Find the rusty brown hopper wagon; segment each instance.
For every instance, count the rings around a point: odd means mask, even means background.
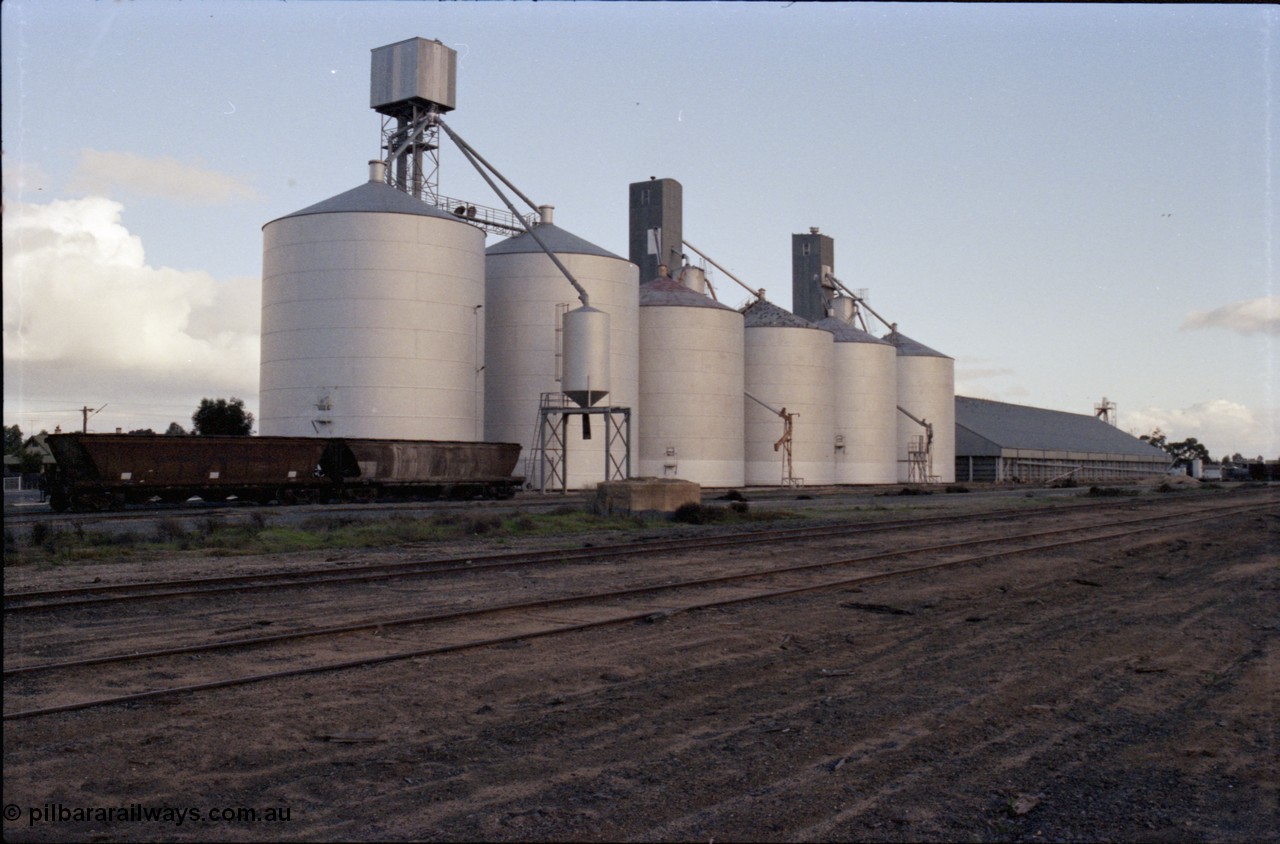
[[[47,437],[56,465],[48,480],[51,504],[55,510],[98,510],[156,501],[176,502],[198,497],[207,501],[238,500],[290,503],[338,499],[369,500],[385,494],[443,497],[510,497],[522,479],[511,477],[521,451],[517,444],[328,439],[303,437],[184,437],[129,435],[61,434]]]

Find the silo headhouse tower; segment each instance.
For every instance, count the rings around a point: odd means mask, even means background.
[[[374,50],[371,106],[382,115],[386,161],[371,162],[367,183],[264,225],[263,287],[259,427],[263,435],[325,436],[472,441],[483,439],[483,378],[484,230],[422,199],[435,191],[436,141],[428,117],[454,108],[456,53],[438,42],[418,38]]]

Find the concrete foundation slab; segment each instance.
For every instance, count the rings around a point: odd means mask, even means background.
[[[625,515],[651,513],[671,513],[685,503],[701,503],[701,487],[698,483],[677,479],[641,478],[622,481],[613,481],[598,484],[593,511],[601,515]]]

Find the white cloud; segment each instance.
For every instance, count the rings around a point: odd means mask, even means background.
[[[189,403],[189,394],[236,395],[256,402],[259,349],[260,281],[254,277],[218,281],[207,273],[148,266],[141,241],[121,224],[122,205],[99,196],[39,205],[14,202],[6,208],[3,223],[3,347],[7,402],[33,395],[56,395],[76,402],[110,391],[103,401],[128,393],[137,400]],[[173,398],[173,390],[181,389],[182,399]]]
[[[128,153],[101,151],[86,148],[81,150],[78,163],[68,182],[68,190],[94,195],[109,195],[122,189],[143,195],[159,197],[195,204],[221,204],[261,198],[255,189],[236,177],[169,158],[148,158]]]
[[[958,368],[954,371],[956,379],[978,380],[1008,376],[1016,374],[1015,370],[1007,368]]]
[[[995,400],[1008,400],[1004,397],[1012,394],[1012,389],[1008,387],[996,387],[989,384],[990,379],[1004,378],[1016,374],[1013,369],[978,369],[956,368],[955,373],[955,390],[958,395]]]
[[[1258,333],[1280,335],[1280,296],[1266,296],[1254,299],[1235,302],[1210,311],[1194,311],[1186,317],[1181,327],[1183,330],[1207,328],[1224,328],[1243,335]]]
[[[1122,428],[1137,436],[1150,433],[1158,428],[1173,442],[1193,437],[1206,446],[1214,459],[1237,451],[1250,458],[1261,455],[1268,459],[1280,458],[1280,412],[1274,409],[1258,411],[1238,403],[1220,399],[1216,399],[1179,409],[1147,408],[1122,413],[1120,423]]]
[[[955,390],[958,395],[992,400],[1007,401],[1012,389],[1007,386],[997,387],[987,383],[994,379],[1006,378],[1017,374],[1014,369],[997,365],[995,361],[984,357],[966,357],[958,358],[955,370]]]

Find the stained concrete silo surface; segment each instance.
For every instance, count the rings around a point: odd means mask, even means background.
[[[792,433],[793,477],[802,478],[806,485],[824,485],[833,483],[834,413],[833,391],[834,343],[832,334],[762,299],[745,308],[745,391],[773,408],[795,414]],[[745,396],[745,482],[749,485],[778,485],[784,479],[783,452],[773,447],[785,431],[781,417]]]
[[[686,287],[666,276],[642,284],[640,296],[640,392],[644,412],[639,425],[639,475],[675,478],[696,482],[704,487],[741,487],[744,483],[744,422],[742,401],[744,385],[744,321],[741,313]]]
[[[472,441],[481,440],[483,407],[481,316],[484,292],[483,232],[382,182],[373,181],[264,225],[263,291],[259,428],[264,436],[334,436]]]

